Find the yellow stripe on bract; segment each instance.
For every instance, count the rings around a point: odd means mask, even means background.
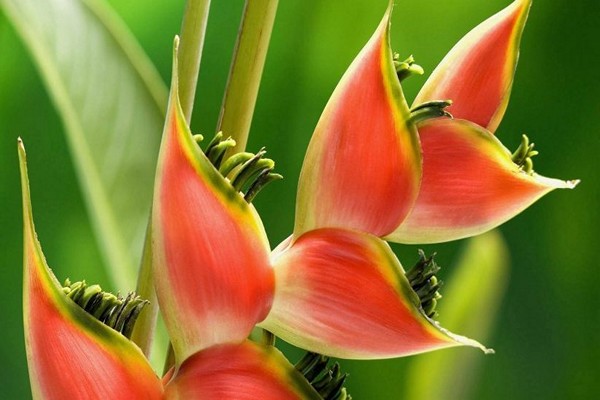
[[[492,132],[495,132],[503,117],[507,108],[513,84],[515,71],[516,69],[519,56],[519,48],[524,29],[531,6],[531,0],[517,0],[512,4],[523,3],[516,6],[521,8],[518,16],[517,17],[518,21],[514,26],[510,41],[511,44],[507,50],[509,53],[507,56],[507,61],[504,68],[503,77],[504,80],[510,80],[510,82],[506,92],[504,95],[501,103],[492,117],[488,125],[488,129]]]
[[[448,119],[446,120],[434,120],[423,123],[423,127],[427,127],[428,124],[437,125],[455,125],[448,128],[453,130],[454,134],[460,134],[465,141],[471,143],[473,148],[478,149],[482,153],[488,155],[490,160],[493,160],[507,170],[519,173],[519,168],[512,160],[511,153],[496,136],[486,129],[470,121],[461,119]]]
[[[55,303],[58,309],[62,311],[62,307],[69,307],[66,296],[62,292],[62,287],[50,269],[41,248],[35,229],[32,210],[26,156],[24,145],[19,137],[18,146],[22,191],[24,227],[24,247],[25,255],[24,259],[25,267],[24,275],[25,285],[28,289],[27,281],[34,272],[39,279],[44,291]],[[79,307],[74,304],[73,306]]]
[[[541,197],[548,192],[555,189],[572,189],[580,182],[577,180],[572,180],[566,181],[542,176],[536,173],[531,175],[521,170],[519,166],[514,163],[510,152],[495,135],[483,128],[469,121],[457,119],[448,121],[448,123],[455,123],[460,126],[460,130],[469,142],[474,143],[473,147],[486,150],[483,152],[490,156],[490,159],[495,161],[507,171],[515,173],[518,178],[528,182],[529,184],[539,186],[547,189],[546,191],[540,192],[539,197]]]
[[[431,336],[447,342],[453,343],[454,341],[431,320],[425,316],[420,307],[420,301],[417,294],[415,293],[406,277],[405,272],[401,264],[387,243],[378,238],[372,237],[368,245],[374,254],[376,259],[381,261],[375,264],[384,278],[400,295],[400,301],[413,316],[431,335]]]
[[[381,23],[385,25],[380,46],[381,46],[381,63],[382,75],[384,79],[384,84],[396,126],[396,133],[400,130],[401,136],[399,142],[400,146],[408,144],[412,150],[413,162],[409,163],[414,175],[421,175],[422,167],[422,158],[418,133],[415,125],[409,122],[410,118],[410,111],[401,86],[400,82],[397,77],[393,62],[393,57],[390,42],[390,33],[391,15],[394,2],[390,1],[388,8]]]
[[[383,262],[377,264],[382,275],[387,281],[401,293],[400,300],[406,307],[421,325],[432,337],[449,344],[446,347],[465,345],[479,348],[486,353],[493,352],[478,342],[469,338],[455,334],[443,328],[435,321],[427,317],[422,310],[420,306],[420,300],[410,285],[403,268],[387,243],[377,238],[373,238],[372,244],[369,244],[377,258]]]
[[[173,76],[170,99],[171,109],[169,114],[173,113],[176,120],[177,130],[177,138],[184,153],[190,164],[200,177],[204,177],[203,182],[210,187],[213,194],[228,212],[235,221],[248,221],[253,230],[261,239],[267,248],[270,248],[266,233],[253,206],[247,203],[241,194],[237,193],[233,187],[226,180],[214,167],[202,151],[194,140],[190,129],[184,117],[179,98],[177,56],[177,45],[178,41],[176,40],[174,48]]]
[[[489,155],[491,159],[495,160],[501,165],[508,170],[513,170],[514,172],[518,172],[519,168],[512,160],[511,153],[496,136],[486,129],[470,121],[458,119],[448,120],[451,125],[455,123],[460,126],[460,130],[468,141],[474,144],[473,148],[481,148],[486,147],[485,153]]]

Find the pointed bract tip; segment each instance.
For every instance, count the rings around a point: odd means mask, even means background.
[[[495,354],[494,350],[485,346],[479,342],[473,339],[460,335],[455,334],[444,328],[436,321],[429,319],[430,322],[442,333],[454,342],[458,346],[467,346],[477,348],[481,350],[485,355],[491,354]]]
[[[515,0],[515,3],[520,4],[522,8],[531,7],[532,3],[532,0]]]
[[[526,17],[528,13],[530,8],[531,8],[532,0],[514,0],[511,4],[505,7],[500,13],[505,13],[519,15],[519,17]]]
[[[532,0],[515,0],[515,2],[520,13],[519,19],[521,20],[521,24],[525,25],[524,24],[528,17],[530,9],[532,4]]]
[[[422,313],[424,319],[428,321],[431,327],[436,331],[438,335],[440,334],[449,345],[445,347],[461,347],[463,346],[475,348],[480,350],[487,355],[491,354],[495,354],[494,349],[487,347],[478,341],[462,335],[456,334],[445,328],[436,320]]]
[[[172,81],[171,83],[175,92],[177,93],[179,88],[178,87],[178,54],[179,50],[180,38],[178,35],[175,35],[173,42],[172,66]]]
[[[514,16],[514,26],[518,33],[517,34],[519,38],[521,35],[528,17],[531,8],[532,0],[515,0],[511,5],[507,6],[504,10],[499,12],[500,13],[506,12],[508,16]],[[517,42],[521,40],[518,38]]]
[[[389,29],[391,25],[391,21],[393,10],[395,5],[394,0],[390,0],[389,2],[386,10],[381,23],[385,25],[385,30],[389,32]]]
[[[25,146],[20,136],[17,140],[20,175],[23,213],[24,217],[23,224],[24,222],[25,232],[33,231],[33,222],[31,214],[31,206],[29,182]]]
[[[535,180],[539,183],[551,189],[573,189],[580,183],[580,179],[569,180],[565,180],[550,178],[538,174],[534,174]]]
[[[24,143],[21,137],[18,137],[17,140],[17,144],[19,157],[20,161],[25,161],[26,157],[25,146],[24,148]]]
[[[395,4],[394,0],[389,0],[386,12],[384,15],[384,19],[387,18],[389,22],[390,21],[392,12],[395,5]]]

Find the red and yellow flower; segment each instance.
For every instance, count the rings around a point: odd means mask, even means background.
[[[25,220],[25,323],[29,362],[34,398],[66,398],[319,398],[315,391],[276,349],[246,340],[256,324],[303,349],[337,357],[366,359],[396,357],[464,344],[487,350],[476,341],[448,332],[435,322],[425,304],[436,296],[435,278],[428,272],[409,277],[385,240],[407,243],[429,243],[447,241],[479,234],[506,221],[555,188],[573,188],[577,182],[545,178],[532,171],[531,158],[535,153],[527,142],[512,156],[494,135],[508,102],[521,37],[531,0],[518,0],[474,29],[462,39],[434,71],[410,109],[404,97],[389,40],[390,7],[376,31],[344,75],[319,120],[306,156],[300,178],[294,233],[272,252],[260,218],[234,182],[200,150],[186,123],[179,104],[176,65],[157,172],[152,218],[154,275],[158,299],[175,354],[175,369],[159,380],[136,345],[83,310],[69,298],[49,270],[36,238],[31,213],[24,150],[20,144]],[[439,99],[451,99],[454,118],[420,118],[425,111],[440,108]]]

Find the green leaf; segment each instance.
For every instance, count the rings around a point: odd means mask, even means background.
[[[445,286],[441,290],[443,297],[438,304],[439,320],[441,324],[451,330],[457,330],[486,344],[505,290],[509,271],[508,254],[504,241],[499,232],[493,231],[469,240],[467,246]],[[452,348],[415,357],[409,366],[406,377],[406,399],[434,400],[441,399],[465,399],[472,398],[470,391],[476,385],[477,373],[486,357],[477,352],[462,348]]]
[[[135,285],[135,275],[139,262],[151,201],[155,165],[164,118],[167,95],[166,87],[140,47],[124,25],[105,4],[97,0],[0,0],[0,6],[29,49],[51,97],[63,121],[77,172],[98,241],[115,288],[119,290],[131,290]],[[32,137],[32,133],[25,133],[24,137]],[[33,118],[36,110],[31,110]]]

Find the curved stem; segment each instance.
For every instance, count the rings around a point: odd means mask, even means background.
[[[158,315],[158,303],[153,283],[152,272],[152,250],[151,227],[149,222],[147,229],[142,258],[139,270],[136,291],[137,294],[150,302],[140,314],[134,328],[131,338],[140,348],[146,356],[149,356],[154,336],[154,332]]]
[[[188,0],[187,2],[181,29],[181,40],[179,50],[178,70],[179,78],[179,96],[182,109],[187,122],[190,124],[194,101],[200,64],[210,5],[210,0]]]
[[[259,87],[278,4],[278,0],[246,0],[244,11],[232,62],[227,85],[217,129],[223,131],[225,137],[230,136],[236,140],[236,146],[228,151],[228,155],[243,151],[246,145]]]

